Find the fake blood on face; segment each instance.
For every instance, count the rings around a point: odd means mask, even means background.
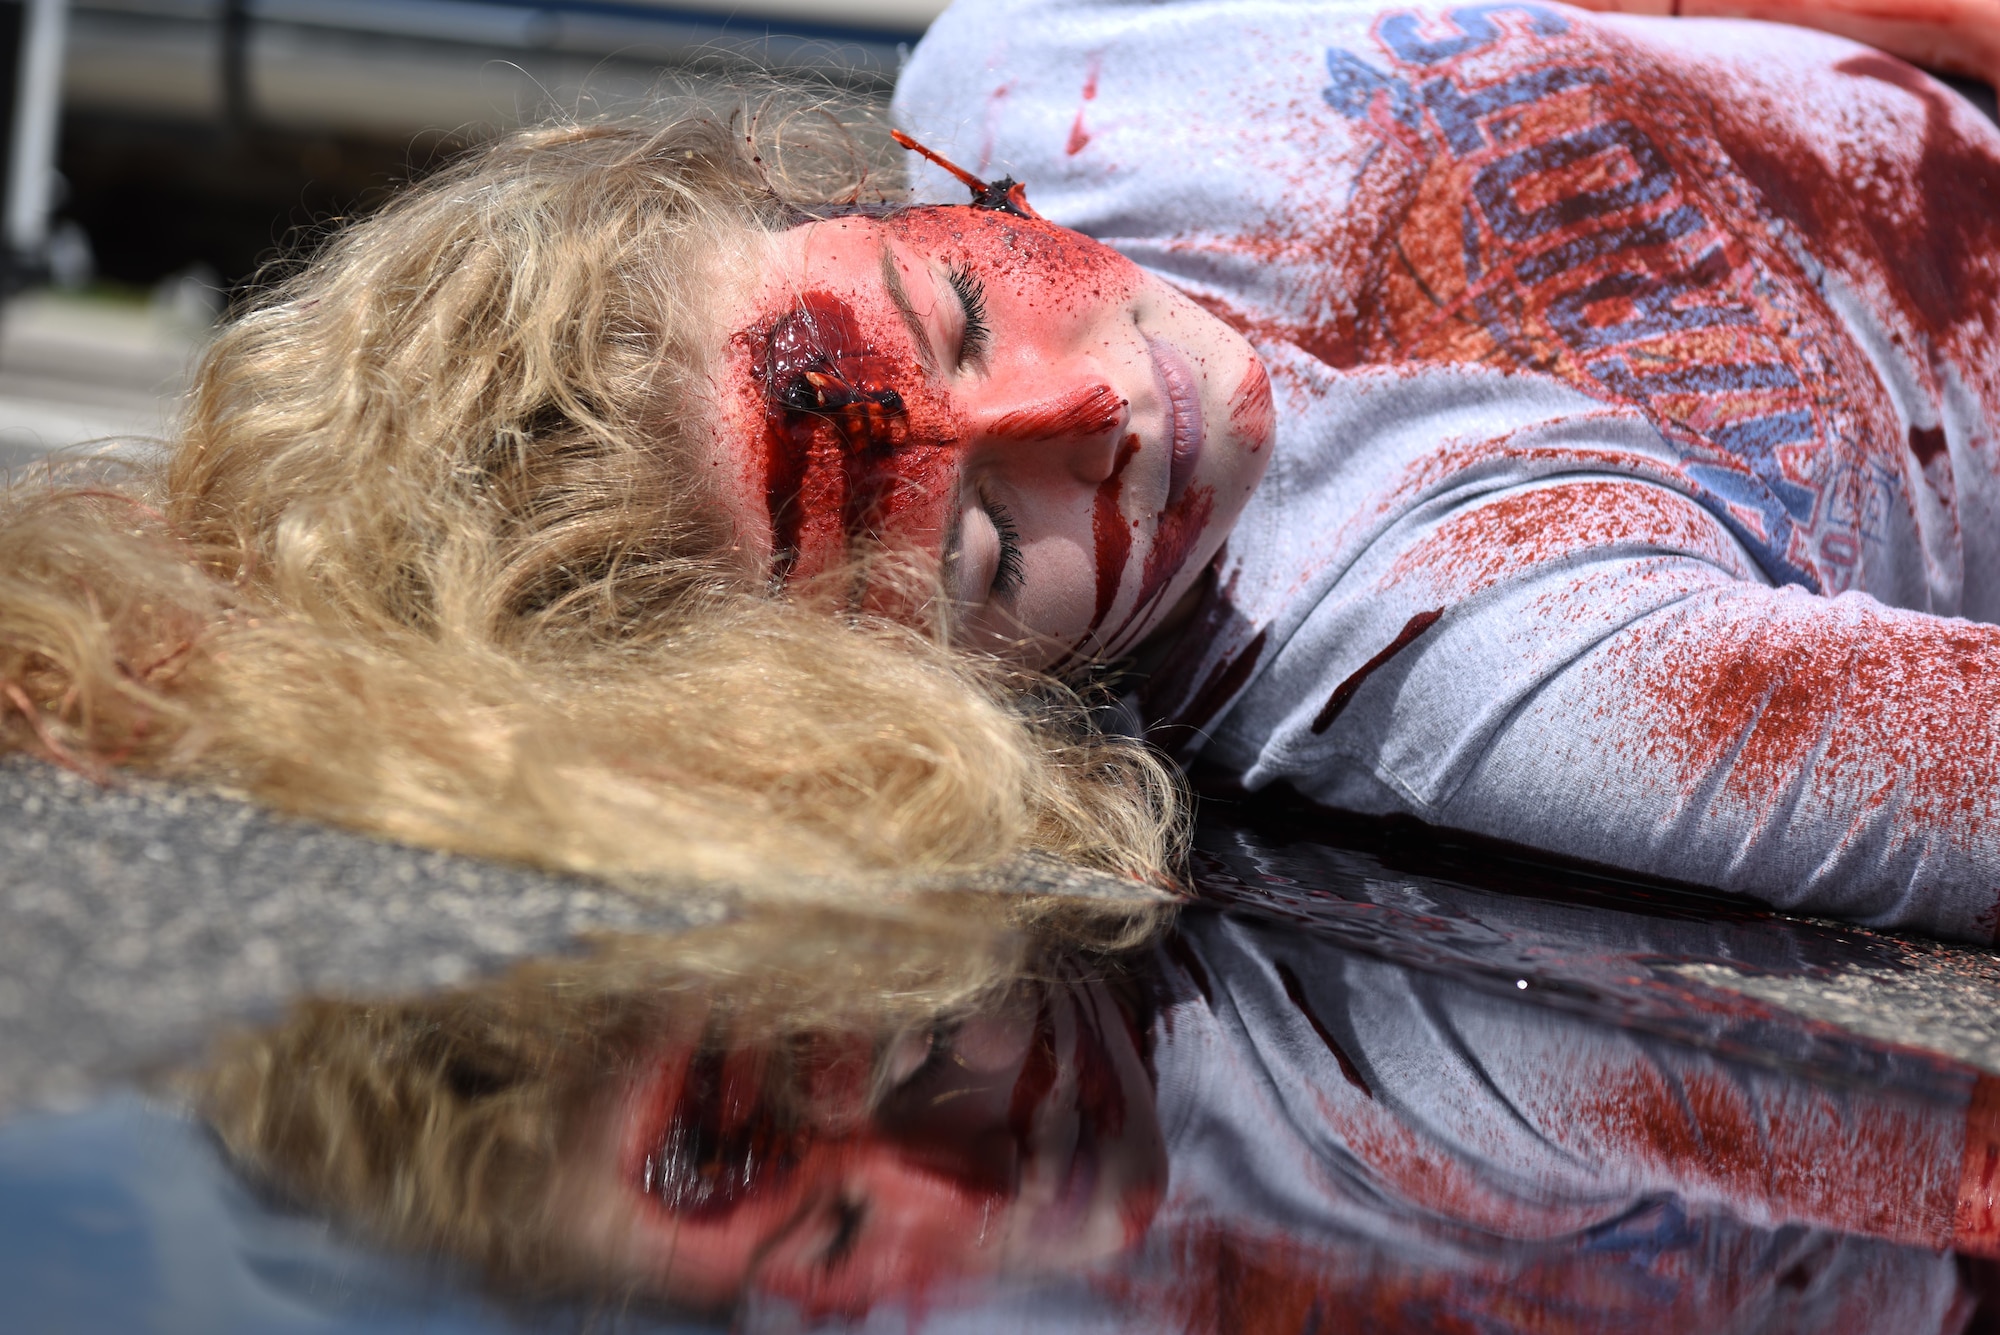
[[[950,413],[929,388],[912,380],[905,365],[885,354],[846,301],[824,291],[807,291],[766,336],[761,372],[765,407],[765,498],[771,527],[774,576],[789,578],[807,548],[821,549],[838,535],[844,548],[860,537],[888,532],[898,514],[942,486],[957,433]]]
[[[1179,499],[1162,511],[1142,567],[1140,586],[1132,609],[1122,624],[1127,627],[1143,624],[1148,615],[1160,601],[1176,575],[1181,572],[1208,526],[1214,508],[1214,489],[1204,483],[1189,487]]]
[[[1017,1193],[1021,1168],[1031,1152],[1037,1120],[1058,1083],[1062,1067],[1053,1015],[1045,1005],[1038,1014],[1022,1065],[1001,1088],[1003,1118],[992,1128],[960,1116],[984,1096],[952,1082],[959,1068],[949,1061],[937,1064],[945,1085],[914,1080],[875,1111],[871,1125],[837,1130],[782,1111],[765,1086],[775,1055],[762,1047],[704,1044],[688,1056],[679,1081],[663,1071],[628,1162],[639,1191],[669,1215],[695,1224],[722,1225],[740,1209],[764,1205],[789,1210],[785,1202],[884,1154],[951,1190],[968,1219],[1000,1207]],[[836,1038],[806,1045],[789,1056],[812,1107],[865,1107],[872,1044]],[[1080,1110],[1095,1125],[1115,1134],[1125,1118],[1123,1096],[1095,1028],[1088,1024],[1070,1059],[1079,1063]],[[746,1228],[768,1226],[768,1220],[752,1220]]]
[[[992,423],[988,430],[995,438],[1023,442],[1100,435],[1113,429],[1123,420],[1127,403],[1108,384],[1100,383],[1078,389],[1053,402],[1006,414]]]
[[[1098,486],[1094,497],[1092,522],[1095,551],[1095,600],[1093,616],[1083,641],[1087,644],[1101,627],[1117,596],[1129,559],[1132,542],[1131,522],[1124,516],[1121,506],[1123,472],[1140,446],[1138,435],[1128,435],[1121,442],[1110,477]]]
[[[983,279],[991,307],[1026,327],[1090,318],[1129,299],[1144,280],[1139,270],[1117,252],[1076,233],[1038,220],[968,216],[966,210],[931,208],[910,210],[889,221],[889,229],[919,250],[944,263],[967,265]],[[1196,484],[1163,511],[1142,569],[1138,598],[1120,628],[1146,616],[1199,543],[1215,508],[1214,488]],[[1099,488],[1092,505],[1092,535],[1096,561],[1093,619],[1084,640],[1103,629],[1122,587],[1134,540],[1129,520],[1124,517],[1121,473],[1139,444],[1128,436],[1119,446],[1111,476]],[[1064,401],[999,420],[991,429],[996,437],[1085,436],[1117,428],[1129,406],[1107,385],[1087,387]],[[1253,416],[1260,398],[1257,385],[1247,382],[1237,392]],[[1263,402],[1268,403],[1269,388],[1259,373]],[[1113,650],[1108,634],[1100,647]]]
[[[651,1138],[639,1168],[640,1189],[669,1212],[698,1220],[723,1216],[752,1194],[787,1178],[802,1156],[800,1137],[779,1125],[761,1097],[762,1054],[706,1047],[693,1055],[673,1103],[659,1113],[659,1129]]]
[[[1274,409],[1271,383],[1261,360],[1254,360],[1229,400],[1229,417],[1234,430],[1252,454],[1259,451],[1272,434],[1274,422]]]
[[[918,207],[896,214],[884,226],[919,252],[948,265],[966,265],[983,280],[991,306],[1013,308],[1013,316],[1062,321],[1102,309],[1106,303],[1122,302],[1142,284],[1142,274],[1131,262],[1103,244],[1043,220],[1010,217],[984,211],[945,207]]]

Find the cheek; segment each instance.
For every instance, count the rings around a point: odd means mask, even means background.
[[[1115,571],[1108,579],[1100,575],[1092,534],[1088,495],[1078,513],[1062,515],[1065,522],[1060,531],[1047,531],[1029,542],[1025,555],[1020,589],[995,612],[994,620],[1005,623],[1015,636],[1025,633],[1066,648],[1090,632],[1100,587],[1119,582]]]
[[[1030,565],[1023,593],[1033,590],[1034,598],[1022,600],[1021,610],[1024,615],[1034,614],[1049,630],[1075,632],[1086,624],[1098,582],[1093,552],[1087,542],[1088,516],[1084,517],[1077,530],[1038,544],[1037,561]]]

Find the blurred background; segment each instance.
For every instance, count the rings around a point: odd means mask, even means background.
[[[96,436],[161,434],[190,357],[229,298],[273,259],[307,245],[318,230],[495,130],[561,112],[585,112],[657,95],[699,98],[778,80],[863,108],[885,106],[901,56],[946,3],[942,0],[395,0],[0,0],[0,142],[7,150],[0,280],[9,299],[0,313],[0,471]]]

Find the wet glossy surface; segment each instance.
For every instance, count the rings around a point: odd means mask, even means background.
[[[1951,1253],[2000,1251],[1993,1201],[2000,1125],[1988,1072],[2000,1072],[2000,960],[1990,953],[1773,915],[1716,897],[1542,864],[1421,831],[1263,812],[1252,825],[1213,802],[1197,841],[1195,871],[1204,898],[1123,1001],[1159,1089],[1152,1108],[1062,1095],[1086,1049],[1049,1037],[1051,1004],[1087,1013],[1082,981],[1055,985],[1021,1055],[990,1066],[1015,1092],[994,1115],[1026,1126],[1061,1103],[1093,1155],[1148,1121],[1164,1135],[1167,1185],[1120,1188],[1136,1245],[1072,1267],[1006,1236],[1008,1184],[980,1181],[985,1221],[957,1256],[980,1258],[988,1228],[1018,1263],[974,1283],[946,1264],[885,1270],[886,1287],[841,1278],[908,1195],[849,1200],[851,1237],[798,1272],[808,1279],[747,1297],[733,1316],[739,1329],[1263,1331],[1979,1330],[1995,1319],[1978,1305],[1987,1264]],[[575,1294],[535,1307],[497,1298],[445,1265],[379,1255],[237,1183],[205,1134],[172,1113],[124,1098],[69,1117],[20,1118],[0,1130],[0,1323],[10,1330],[274,1330],[720,1329],[617,1294]],[[915,1163],[940,1162],[939,1120],[895,1096],[847,1141]],[[607,1176],[603,1193],[640,1189]]]
[[[1332,945],[1419,970],[1443,973],[1488,992],[1654,1034],[1727,1056],[1792,1067],[1811,1079],[1906,1079],[1914,1051],[1929,1052],[1940,1070],[1971,1066],[2000,1074],[2000,1016],[1988,1000],[2000,995],[2000,957],[1991,952],[1775,913],[1737,898],[1590,869],[1559,866],[1533,854],[1450,837],[1417,825],[1346,821],[1305,811],[1262,813],[1246,806],[1227,821],[1213,804],[1197,839],[1195,874],[1204,899],[1240,913],[1295,924]]]

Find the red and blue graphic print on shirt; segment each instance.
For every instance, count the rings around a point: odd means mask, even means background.
[[[1380,296],[1364,313],[1360,360],[1474,360],[1555,374],[1596,397],[1640,408],[1676,447],[1689,491],[1728,526],[1773,580],[1829,593],[1853,584],[1852,570],[1904,485],[1900,471],[1873,445],[1885,426],[1881,406],[1853,387],[1878,383],[1810,276],[1812,260],[1788,249],[1713,132],[1712,91],[1691,86],[1609,32],[1532,4],[1481,4],[1428,14],[1408,10],[1381,15],[1373,29],[1383,68],[1339,47],[1327,51],[1326,104],[1380,135],[1399,193]]]

